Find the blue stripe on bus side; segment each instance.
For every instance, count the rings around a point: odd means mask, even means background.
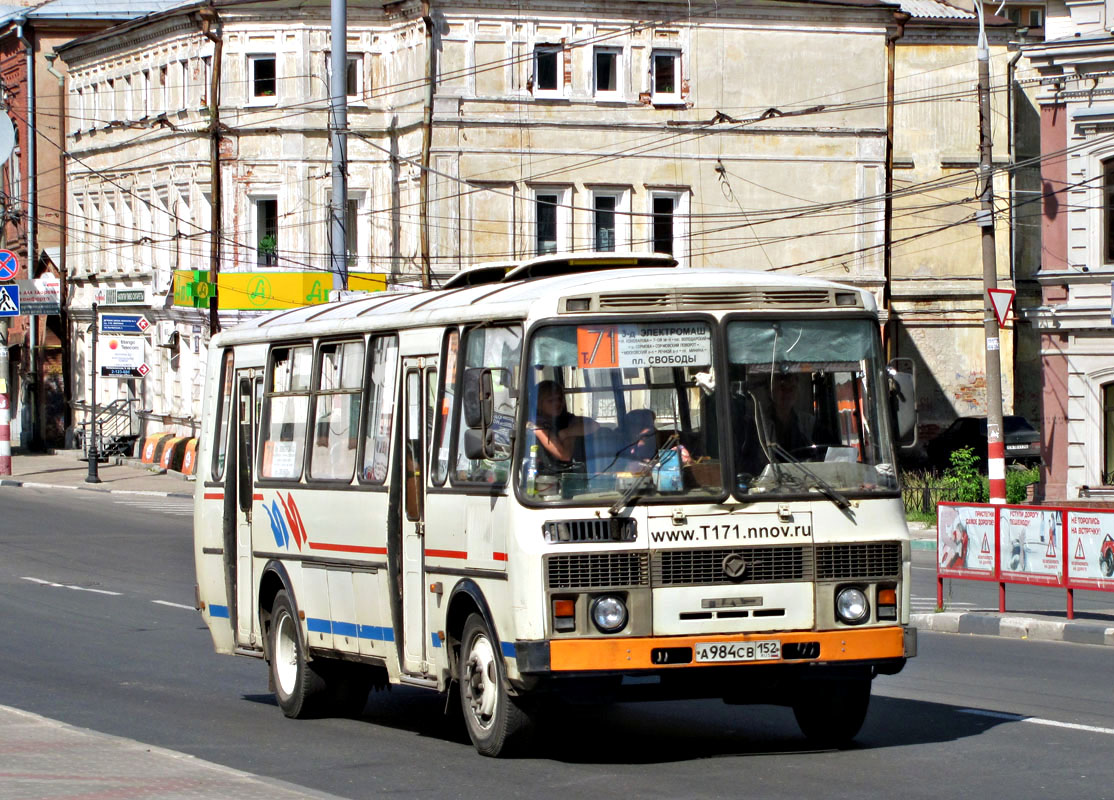
[[[505,642],[501,642],[501,650],[504,657],[513,658],[516,656],[516,648],[513,642],[503,641]]]
[[[440,648],[442,645],[437,633],[433,632],[435,633],[431,633],[432,647],[436,648]]]
[[[336,621],[320,618],[306,618],[307,631],[318,633],[333,634],[371,640],[390,642],[394,642],[394,633],[392,628],[388,627],[361,625],[355,623]]]
[[[209,604],[208,607],[210,617],[217,618],[230,618],[230,614],[229,607],[224,605],[219,605]]]

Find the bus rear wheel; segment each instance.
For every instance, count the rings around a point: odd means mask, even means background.
[[[524,711],[516,705],[506,688],[506,676],[501,653],[482,616],[473,612],[465,622],[461,643],[458,670],[461,704],[468,733],[479,754],[492,757],[504,755],[520,743],[531,723]]]
[[[304,718],[316,715],[320,712],[326,685],[320,674],[308,661],[299,634],[299,626],[292,602],[285,591],[280,591],[273,602],[270,624],[270,666],[272,681],[277,701],[285,716],[292,718]]]
[[[868,676],[852,678],[810,681],[800,685],[792,705],[794,715],[802,732],[814,746],[829,748],[846,748],[859,732],[864,722],[870,700],[871,680]]]

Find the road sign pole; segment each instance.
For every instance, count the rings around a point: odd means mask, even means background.
[[[89,440],[87,444],[88,473],[85,481],[89,483],[101,483],[98,473],[98,464],[99,454],[97,444],[96,418],[97,414],[96,392],[97,378],[97,363],[98,307],[95,301],[92,305],[91,392],[91,413],[89,427]]]
[[[7,318],[0,318],[0,476],[8,476],[12,475],[10,435],[10,409],[8,380],[9,376],[8,323]]]

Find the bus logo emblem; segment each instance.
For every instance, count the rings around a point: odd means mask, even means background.
[[[739,581],[743,579],[749,565],[740,553],[732,553],[723,558],[722,564],[722,568],[726,577],[734,581]]]

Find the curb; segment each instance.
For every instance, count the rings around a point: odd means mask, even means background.
[[[963,612],[941,612],[929,614],[910,614],[910,624],[920,630],[947,633],[999,636],[1018,639],[1049,641],[1059,641],[1083,644],[1114,646],[1114,628],[1100,623],[1052,620],[1021,617],[1006,617],[991,613]]]
[[[137,495],[174,498],[193,499],[193,493],[167,492],[151,490],[133,490],[98,488],[94,486],[80,486],[62,485],[34,482],[28,482],[12,479],[0,479],[0,487],[29,488],[75,491],[87,491],[107,494],[130,495]]]

